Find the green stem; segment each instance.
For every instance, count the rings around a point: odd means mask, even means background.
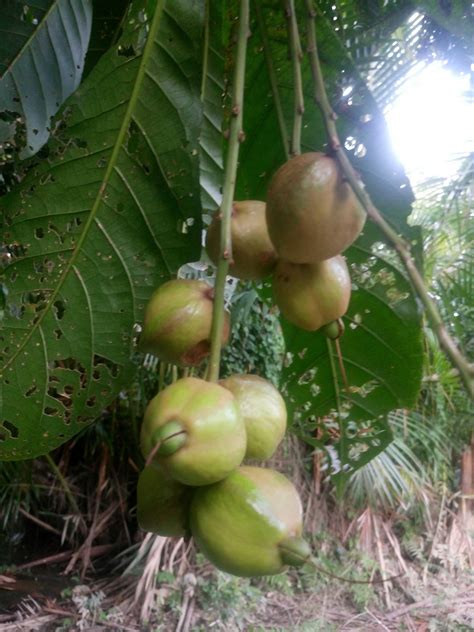
[[[285,0],[284,4],[287,23],[289,42],[290,56],[292,64],[294,89],[294,103],[293,126],[290,147],[290,155],[293,156],[301,154],[301,140],[302,122],[304,110],[304,100],[301,68],[302,52],[294,4],[294,0]]]
[[[332,341],[330,339],[326,339],[328,354],[332,375],[335,394],[337,415],[337,421],[339,429],[340,441],[340,449],[343,454],[345,453],[345,442],[346,444],[345,426],[342,417],[342,408],[341,393],[339,385],[337,369],[333,353]],[[336,489],[338,494],[341,495],[344,490],[344,485],[342,477],[337,477]]]
[[[306,5],[308,12],[308,52],[314,84],[314,99],[321,112],[331,150],[338,161],[345,177],[369,217],[379,228],[395,249],[406,271],[414,289],[424,306],[428,319],[441,347],[451,362],[459,371],[460,376],[470,397],[474,399],[474,365],[470,364],[457,347],[453,339],[448,332],[435,303],[431,298],[422,276],[416,267],[408,245],[387,222],[372,202],[369,195],[365,190],[342,147],[339,138],[335,122],[337,118],[329,102],[324,83],[318,52],[315,27],[315,14],[311,0],[306,0]]]
[[[62,474],[59,468],[49,454],[45,454],[45,458],[58,480],[72,508],[76,514],[82,518],[82,515],[78,506],[71,490],[65,478]]]
[[[254,4],[257,21],[262,41],[265,60],[273,97],[273,103],[275,107],[282,142],[286,159],[290,158],[288,142],[288,134],[282,106],[280,96],[276,74],[271,53],[271,47],[265,22],[262,12],[260,0],[255,0]]]
[[[223,191],[223,198],[221,208],[221,228],[220,255],[216,273],[216,279],[214,293],[213,315],[211,333],[211,349],[209,362],[208,381],[217,382],[219,377],[220,360],[224,322],[224,294],[229,262],[232,256],[231,231],[231,215],[234,196],[240,142],[244,139],[242,124],[243,103],[247,40],[249,32],[249,0],[241,0],[240,9],[236,60],[232,96],[232,114],[230,124]]]

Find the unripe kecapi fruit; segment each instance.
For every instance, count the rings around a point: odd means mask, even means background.
[[[312,263],[328,259],[343,252],[359,235],[366,219],[366,215],[351,187],[344,179],[337,161],[327,155],[317,152],[310,152],[293,157],[281,166],[274,175],[270,183],[267,196],[266,216],[269,235],[279,257],[293,263]]]
[[[246,427],[247,437],[247,443],[246,458],[267,460],[273,455],[284,436],[287,422],[287,412],[285,403],[279,391],[268,381],[256,375],[244,374],[240,375],[232,375],[219,383],[233,393]]]
[[[280,260],[273,275],[273,287],[274,299],[281,312],[289,322],[304,330],[313,331],[342,317],[347,310],[349,304],[351,292],[351,282],[346,262],[343,256],[337,256],[327,260],[311,264],[295,264]]]
[[[258,280],[270,275],[278,259],[267,231],[265,212],[265,203],[260,201],[247,200],[234,202],[232,207],[231,224],[232,259],[229,266],[229,274],[237,278],[245,280]],[[206,250],[209,257],[214,264],[218,264],[220,253],[220,242],[221,220],[219,212],[214,215],[206,235]]]
[[[153,293],[145,309],[143,328],[139,342],[139,350],[152,353],[161,360],[181,366],[196,366],[209,355],[214,297],[214,290],[202,280],[175,279],[164,283]],[[230,318],[226,311],[222,339],[223,344],[227,343],[230,333]]]
[[[169,478],[162,468],[153,463],[145,468],[140,474],[137,486],[137,520],[141,529],[163,536],[172,537],[179,537],[184,536],[188,533],[189,513],[189,507],[193,492],[193,488],[188,487],[177,481]]]
[[[188,377],[177,381],[158,393],[149,403],[146,409],[141,429],[140,444],[143,455],[146,460],[159,443],[153,458],[169,477],[189,486],[208,485],[222,479],[241,464],[246,450],[246,433],[245,426],[232,393],[220,385],[196,378]],[[171,450],[167,445],[168,440],[172,442]]]
[[[190,523],[193,536],[204,555],[219,569],[235,575],[247,577],[276,574],[284,571],[287,565],[301,566],[310,557],[310,546],[302,539],[302,505],[295,487],[285,476],[273,470],[248,466],[243,466],[218,483],[196,489],[190,508]]]

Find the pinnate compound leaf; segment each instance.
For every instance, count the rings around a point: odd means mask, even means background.
[[[84,66],[84,61],[90,37],[92,18],[92,0],[38,0],[34,2],[19,0],[4,0],[0,12],[0,118],[0,140],[3,144],[3,155],[32,156],[46,143],[50,132],[51,119],[65,100],[72,94],[79,84]]]
[[[200,210],[198,164],[198,137],[202,115],[199,91],[203,9],[201,2],[174,1],[158,2],[154,14],[143,14],[143,1],[134,2],[122,40],[103,57],[67,106],[63,120],[49,146],[49,158],[34,166],[16,190],[2,199],[9,264],[3,272],[8,293],[0,347],[4,359],[0,424],[0,460],[30,458],[50,451],[94,420],[133,376],[134,324],[140,321],[144,307],[153,289],[168,278],[186,261],[198,258],[200,250]]]

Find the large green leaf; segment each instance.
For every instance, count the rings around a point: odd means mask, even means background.
[[[202,2],[158,1],[154,15],[143,14],[144,2],[136,1],[127,20],[127,30],[120,42],[104,56],[73,98],[68,102],[61,125],[49,147],[49,158],[34,166],[16,191],[3,198],[9,263],[5,271],[8,299],[0,349],[5,359],[0,430],[0,458],[7,460],[32,457],[50,451],[92,421],[132,378],[133,325],[140,321],[145,303],[154,287],[170,277],[185,261],[199,257],[201,232],[198,167],[198,138],[202,115],[200,96],[200,68],[203,16]]]
[[[223,20],[222,4],[207,0],[205,39],[205,50],[203,67],[204,81],[202,85],[203,115],[204,114],[200,138],[200,166],[201,196],[203,208],[208,212],[216,210],[220,205],[222,196],[223,174],[223,136],[222,132],[224,81],[224,58],[225,38]]]
[[[111,45],[117,41],[123,28],[124,17],[126,17],[129,0],[93,0],[93,16],[90,40],[85,62],[84,76],[87,76],[103,54],[108,50]]]
[[[380,232],[373,224],[367,223],[362,236],[346,253],[354,285],[350,307],[346,319],[346,334],[340,342],[350,388],[348,392],[344,389],[335,352],[319,332],[307,333],[283,322],[287,349],[287,358],[282,384],[293,419],[293,429],[316,446],[331,443],[338,451],[332,463],[348,472],[368,461],[392,439],[385,415],[392,409],[413,404],[420,386],[422,363],[420,312],[416,298]],[[339,115],[338,129],[356,168],[361,175],[373,199],[385,216],[407,239],[420,241],[418,231],[409,227],[406,220],[411,211],[412,193],[401,166],[394,157],[383,116],[328,21],[318,17],[318,38],[324,75],[332,102]],[[241,148],[238,193],[239,198],[265,199],[269,179],[286,157],[275,102],[280,102],[287,129],[291,130],[293,107],[293,80],[288,55],[287,35],[280,2],[269,1],[261,4],[268,37],[267,43],[257,22],[252,25],[244,118],[246,141]],[[302,62],[306,101],[302,143],[304,151],[323,150],[326,140],[321,117],[312,100],[311,79],[307,62]],[[277,91],[272,90],[264,48],[270,53]],[[299,14],[303,20],[307,13],[302,9]]]
[[[6,0],[2,5],[0,16],[0,121],[0,141],[7,144],[2,153],[7,156],[19,154],[23,157],[33,155],[48,139],[52,117],[68,96],[72,94],[79,84],[84,66],[84,61],[89,41],[92,18],[92,0],[38,0],[34,2],[21,0]]]

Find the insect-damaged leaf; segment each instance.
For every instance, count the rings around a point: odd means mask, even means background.
[[[367,220],[362,236],[345,252],[353,284],[351,303],[345,320],[346,332],[341,341],[341,348],[349,389],[345,388],[334,346],[330,346],[320,332],[304,332],[282,320],[287,353],[281,385],[292,418],[292,429],[311,444],[329,448],[333,457],[333,471],[351,472],[381,451],[391,439],[386,413],[396,408],[413,405],[419,390],[422,372],[421,315],[417,300],[404,274],[380,231]],[[294,85],[291,63],[288,57],[288,40],[282,4],[276,0],[259,4],[260,10],[253,13],[251,51],[248,60],[244,109],[244,128],[246,140],[241,147],[237,199],[265,199],[271,177],[286,159],[285,150],[292,129],[294,110]],[[383,115],[328,20],[318,12],[317,30],[321,63],[331,102],[337,113],[339,135],[374,201],[386,218],[407,240],[420,242],[418,231],[408,225],[407,218],[411,211],[412,196],[407,178],[392,151]],[[313,100],[313,86],[307,56],[302,59],[305,105],[302,134],[302,151],[325,151],[327,140],[322,118]],[[306,12],[296,3],[303,49],[306,50],[305,29]]]
[[[92,0],[37,0],[33,2],[21,0],[4,0],[0,13],[0,119],[0,156],[19,155],[23,157],[30,156],[37,152],[48,139],[52,118],[64,101],[72,94],[79,84],[84,66],[84,61],[90,37],[92,18]]]
[[[55,448],[93,420],[128,382],[132,376],[133,329],[153,288],[171,276],[185,261],[200,256],[200,212],[198,166],[198,134],[202,116],[199,91],[203,3],[182,1],[159,2],[153,15],[144,14],[144,2],[134,2],[127,20],[127,30],[117,46],[106,53],[67,106],[61,124],[49,147],[49,157],[34,167],[15,191],[3,198],[7,266],[4,277],[8,293],[0,345],[4,361],[0,426],[0,459],[9,460],[34,457]]]

